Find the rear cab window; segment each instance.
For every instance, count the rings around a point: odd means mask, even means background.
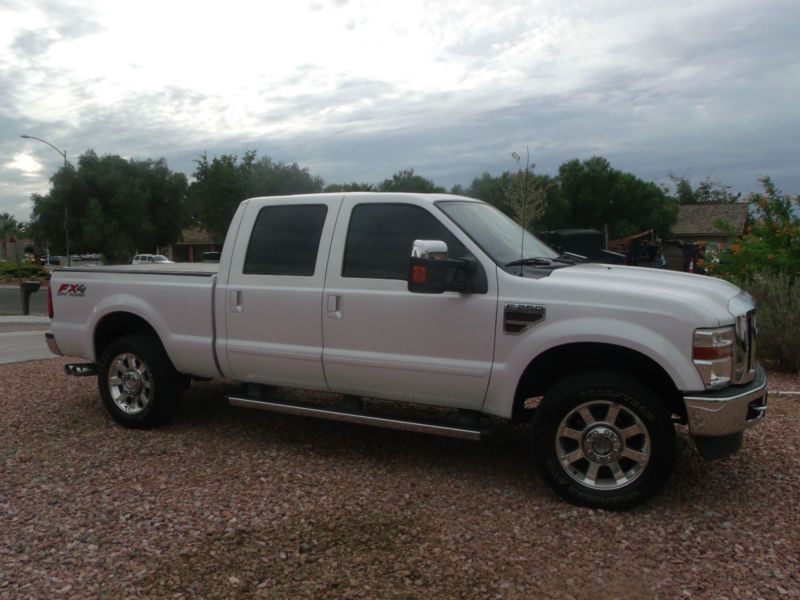
[[[266,206],[260,209],[255,221],[247,248],[242,273],[248,275],[314,276],[322,232],[327,214],[327,206],[322,203],[312,205],[286,205]]]

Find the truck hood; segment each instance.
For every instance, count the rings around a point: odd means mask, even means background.
[[[740,289],[734,285],[723,280],[703,275],[697,275],[659,269],[598,264],[590,263],[555,270],[548,279],[563,285],[575,285],[584,288],[596,288],[598,295],[626,295],[637,297],[647,296],[664,300],[671,297],[683,301],[689,301],[703,308],[714,316],[719,322],[730,321],[731,316],[728,310],[728,302],[739,293]]]

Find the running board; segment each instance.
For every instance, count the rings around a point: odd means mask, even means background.
[[[455,438],[478,441],[493,430],[489,429],[479,429],[447,424],[370,415],[365,413],[339,409],[331,406],[315,406],[303,404],[295,404],[272,400],[253,399],[244,397],[228,396],[228,401],[231,405],[287,414],[313,417],[336,421],[340,421],[385,428],[423,433]]]

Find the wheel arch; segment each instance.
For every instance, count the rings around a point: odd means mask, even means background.
[[[525,408],[526,399],[542,397],[556,383],[571,375],[581,372],[600,369],[621,372],[638,380],[652,390],[664,403],[670,412],[683,416],[685,412],[681,394],[673,380],[663,367],[651,358],[636,350],[614,344],[594,342],[576,342],[553,347],[543,352],[530,361],[520,377],[515,392],[512,413],[512,421],[525,421],[531,419],[535,411]]]
[[[164,345],[155,328],[144,318],[131,312],[123,311],[116,311],[104,315],[98,322],[95,327],[92,340],[95,360],[99,361],[108,345],[114,340],[126,335],[143,333],[152,335],[164,350]]]

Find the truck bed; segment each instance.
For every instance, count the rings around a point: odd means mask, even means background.
[[[163,265],[123,265],[91,267],[58,268],[53,271],[51,286],[54,313],[53,330],[62,352],[66,355],[90,357],[97,362],[100,357],[94,355],[94,338],[108,319],[143,319],[154,329],[177,370],[182,373],[206,377],[220,377],[214,347],[215,335],[214,296],[218,268],[218,264],[194,263]]]

